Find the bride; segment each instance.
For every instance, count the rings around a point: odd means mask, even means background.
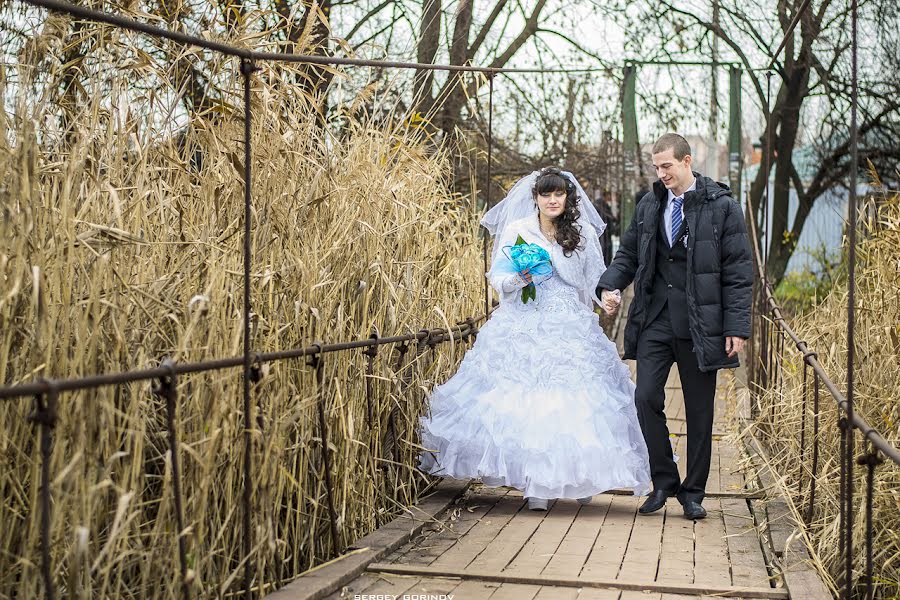
[[[632,488],[638,496],[648,493],[650,485],[649,459],[634,404],[634,384],[613,343],[604,335],[592,306],[600,303],[594,288],[605,268],[598,238],[606,226],[572,175],[551,167],[525,176],[512,188],[506,198],[487,213],[481,222],[495,238],[488,280],[501,296],[500,305],[480,331],[474,346],[464,358],[456,375],[432,391],[429,416],[420,418],[420,433],[425,450],[420,457],[420,469],[432,474],[460,479],[479,478],[488,486],[510,486],[523,491],[531,510],[546,510],[550,499],[570,498],[587,505],[593,495],[616,488]],[[521,243],[538,245],[526,247],[550,259],[550,266],[523,270],[513,247]]]

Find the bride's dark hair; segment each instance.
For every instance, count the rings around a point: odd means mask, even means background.
[[[574,182],[559,169],[554,167],[548,167],[541,170],[536,180],[533,190],[535,201],[538,194],[544,195],[559,191],[566,191],[566,197],[564,212],[554,219],[556,227],[556,240],[563,249],[565,256],[569,256],[578,249],[581,242],[581,233],[576,221],[580,216],[578,205],[578,194]]]

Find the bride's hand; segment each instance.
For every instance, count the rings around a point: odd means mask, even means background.
[[[518,272],[524,281],[528,284],[532,283],[532,277],[528,269],[527,268],[522,271]]]
[[[617,289],[613,291],[607,290],[603,290],[601,293],[602,309],[610,316],[617,314],[621,300]]]

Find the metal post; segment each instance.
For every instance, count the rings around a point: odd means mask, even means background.
[[[847,502],[845,501],[847,485],[847,470],[846,466],[847,460],[847,442],[849,425],[846,417],[841,417],[838,422],[838,426],[840,431],[840,468],[839,499],[839,556],[849,563],[846,559],[846,522]],[[850,582],[848,578],[844,582],[844,587],[845,595],[849,595]]]
[[[244,256],[243,305],[243,430],[244,451],[243,472],[242,517],[243,559],[245,563],[245,598],[252,598],[253,571],[250,556],[252,548],[251,509],[252,489],[252,410],[250,394],[251,386],[251,334],[250,321],[251,307],[250,288],[251,266],[251,226],[252,192],[251,161],[252,157],[251,138],[251,75],[257,68],[248,59],[241,59],[240,70],[243,79],[244,121],[244,227],[243,252]]]
[[[805,465],[806,424],[807,418],[806,414],[808,406],[808,374],[809,368],[807,356],[804,356],[803,363],[803,371],[801,425],[800,446],[797,482],[798,497],[802,497],[803,487],[803,473]]]
[[[335,508],[329,451],[328,435],[325,406],[326,400],[326,392],[324,384],[324,360],[321,352],[309,356],[308,365],[314,368],[318,395],[317,404],[318,420],[322,451],[322,465],[326,488],[326,495],[329,513],[331,534],[335,554],[340,554],[342,550],[337,523],[337,516]],[[317,342],[313,345],[321,348],[322,344]]]
[[[492,130],[493,120],[493,105],[494,77],[492,73],[488,76],[489,90],[489,104],[488,125],[486,183],[485,212],[492,208],[492,184],[493,148],[493,134]],[[486,315],[490,310],[491,300],[491,292],[489,283],[487,279],[488,265],[488,242],[490,235],[488,231],[483,228],[483,253],[484,283],[484,310]]]
[[[373,480],[373,485],[377,485],[377,469],[376,458],[378,434],[381,430],[380,423],[376,424],[374,413],[374,395],[373,386],[374,368],[379,346],[377,342],[379,337],[374,327],[369,337],[374,342],[364,350],[363,355],[367,358],[366,368],[365,387],[368,429],[369,433],[368,448],[369,449],[370,473]],[[379,511],[375,511],[375,519],[376,527],[380,527],[382,523]]]
[[[35,410],[29,417],[29,421],[37,424],[40,428],[40,448],[41,460],[40,483],[40,534],[41,572],[45,590],[45,595],[48,600],[55,600],[56,596],[52,573],[50,543],[52,520],[51,485],[51,466],[53,443],[53,432],[58,420],[57,408],[58,404],[58,392],[52,381],[48,381],[50,389],[46,394],[35,395]]]
[[[367,357],[366,376],[366,393],[367,415],[367,423],[370,430],[374,427],[373,388],[374,364],[378,354],[378,346],[377,342],[379,337],[377,331],[373,329],[369,337],[374,342],[362,352]]]
[[[810,496],[806,516],[806,524],[811,523],[814,511],[814,507],[818,469],[819,455],[819,422],[820,417],[819,402],[819,381],[818,374],[814,373],[813,378],[814,382],[813,407],[814,405],[813,426],[813,451],[810,486]]]
[[[855,278],[857,231],[857,181],[858,159],[858,127],[857,123],[858,99],[858,0],[851,0],[851,52],[852,64],[850,133],[851,143],[849,213],[848,299],[847,324],[847,408],[849,426],[846,451],[847,455],[846,564],[846,582],[845,597],[849,600],[852,595],[853,546],[854,446],[853,432],[855,403],[854,392],[855,332]]]
[[[634,197],[635,190],[634,185],[639,168],[639,148],[635,101],[636,95],[636,67],[630,63],[624,67],[623,94],[622,98],[623,132],[623,191],[621,201],[622,210],[619,219],[619,227],[620,235],[624,233],[633,218],[635,208]]]
[[[769,233],[768,214],[771,201],[770,179],[771,169],[772,137],[774,126],[774,116],[771,111],[771,81],[773,73],[769,70],[766,74],[766,107],[768,118],[766,133],[765,172],[765,204],[763,208],[762,221],[762,239],[763,243],[762,252],[762,257],[765,275],[767,279],[769,274],[768,267],[768,260],[769,246],[768,237]]]
[[[175,422],[176,422],[177,398],[177,377],[174,373],[174,362],[170,359],[166,359],[161,366],[170,368],[170,374],[160,378],[152,393],[165,400],[166,406],[166,416],[170,457],[172,468],[172,481],[175,510],[182,596],[186,599],[190,597],[190,583],[188,579],[187,566],[186,546],[184,537],[185,527],[183,513],[183,504],[181,484],[181,476],[179,464],[179,445]]]
[[[870,448],[867,453],[858,459],[858,463],[862,466],[867,467],[866,508],[865,516],[866,522],[866,573],[865,577],[866,595],[867,600],[872,600],[874,596],[873,555],[873,510],[874,478],[875,470],[883,461],[876,450]]]
[[[475,321],[473,317],[469,317],[465,320],[468,326],[467,335],[466,337],[470,344],[470,346],[473,345],[477,338],[478,330],[477,326],[475,325]]]
[[[732,66],[730,70],[729,101],[729,177],[733,195],[735,199],[740,199],[741,195],[742,159],[742,147],[741,143],[742,131],[741,98],[741,80],[742,70],[736,66]]]

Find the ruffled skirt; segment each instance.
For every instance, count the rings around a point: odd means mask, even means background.
[[[617,488],[630,488],[642,496],[650,489],[649,459],[634,404],[634,388],[628,367],[620,360],[615,345],[605,336],[594,313],[572,296],[561,295],[522,305],[515,302],[501,305],[483,327],[454,377],[434,389],[430,399],[430,414],[420,419],[420,434],[425,451],[420,455],[420,468],[428,473],[460,479],[479,478],[488,486],[508,486],[522,490],[527,498],[581,498]]]

